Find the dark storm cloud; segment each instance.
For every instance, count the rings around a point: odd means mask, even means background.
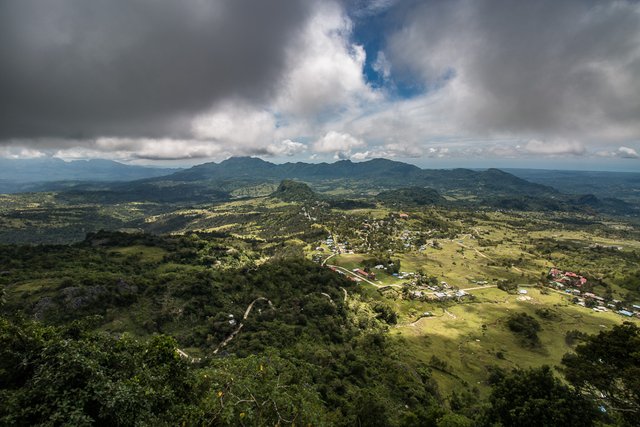
[[[103,135],[152,137],[182,136],[188,133],[189,119],[215,102],[230,95],[259,100],[273,90],[282,72],[286,47],[309,14],[305,1],[289,0],[253,1],[245,0],[126,0],[0,0],[0,141],[15,138],[50,137],[85,139]]]
[[[456,94],[463,102],[454,106],[461,112],[460,123],[475,132],[543,133],[559,136],[585,138],[590,130],[604,138],[636,139],[640,132],[640,10],[637,2],[625,1],[549,0],[523,1],[501,0],[459,0],[461,1],[399,2],[393,15],[397,30],[387,39],[386,54],[398,78],[417,78],[422,80],[427,88],[446,87],[457,79]]]

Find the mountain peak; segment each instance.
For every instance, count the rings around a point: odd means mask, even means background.
[[[220,161],[220,165],[230,166],[231,165],[235,166],[238,165],[257,165],[264,166],[266,165],[275,166],[275,164],[266,161],[257,157],[243,156],[235,156],[227,159],[221,162]]]

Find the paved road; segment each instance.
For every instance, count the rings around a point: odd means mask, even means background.
[[[324,259],[321,265],[324,266],[329,259],[339,254],[337,253],[332,253],[331,255]]]

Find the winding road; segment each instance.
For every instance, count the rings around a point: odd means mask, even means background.
[[[223,341],[218,346],[213,352],[213,354],[217,354],[219,350],[228,344],[240,331],[243,327],[242,321],[235,330]],[[249,315],[253,308],[254,304],[260,301],[265,301],[269,304],[270,308],[275,309],[271,301],[264,297],[258,297],[250,303],[245,312],[242,319],[243,321],[247,319]]]

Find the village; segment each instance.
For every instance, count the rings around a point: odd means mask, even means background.
[[[411,300],[442,302],[450,301],[461,302],[466,299],[473,299],[472,290],[494,287],[517,293],[523,301],[529,299],[527,287],[534,286],[530,284],[506,288],[502,286],[505,280],[493,279],[494,285],[488,279],[471,279],[469,287],[453,285],[434,276],[428,277],[417,272],[400,271],[392,264],[378,264],[371,267],[363,265],[348,269],[326,262],[335,257],[346,254],[351,255],[355,253],[348,241],[339,241],[335,234],[330,234],[315,250],[328,256],[316,255],[313,259],[335,272],[344,276],[353,283],[367,283],[376,287],[381,294],[392,291],[404,299]],[[553,266],[548,272],[547,281],[544,286],[567,295],[572,303],[596,312],[613,312],[623,317],[630,317],[640,318],[640,304],[632,304],[610,297],[597,295],[586,277],[571,271],[565,271]],[[420,245],[408,244],[415,231],[403,229],[398,231],[404,250],[411,249],[422,252],[428,249],[441,249],[437,240],[429,240]],[[399,213],[396,218],[404,220],[408,218],[407,214]],[[379,280],[381,275],[387,280]],[[328,249],[326,253],[322,243]],[[465,237],[474,238],[470,234]],[[459,245],[461,240],[455,240]]]
[[[640,318],[640,305],[636,304],[626,305],[620,300],[612,298],[606,298],[595,294],[587,290],[589,288],[587,278],[571,271],[563,271],[553,266],[549,271],[548,276],[548,287],[562,291],[569,295],[573,295],[572,302],[580,306],[591,309],[596,312],[606,312],[610,310],[624,317],[635,317]]]

